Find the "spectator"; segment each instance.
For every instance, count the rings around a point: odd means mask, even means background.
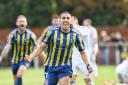
[[[102,45],[100,49],[101,49],[101,54],[102,52],[101,56],[102,54],[102,58],[103,60],[105,65],[109,65],[109,47],[107,46],[108,42],[110,42],[111,39],[110,38],[105,30],[103,30],[103,32],[102,30],[100,34],[101,38],[101,45]]]

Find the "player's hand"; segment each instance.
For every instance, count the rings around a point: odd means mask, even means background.
[[[28,55],[26,55],[24,59],[26,62],[31,62],[32,60],[30,56]]]
[[[91,72],[92,74],[93,70],[90,64],[87,64],[87,69],[90,74]]]

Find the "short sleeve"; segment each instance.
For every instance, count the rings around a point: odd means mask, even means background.
[[[37,44],[37,40],[36,42],[37,38],[36,36],[33,32],[31,35],[31,39],[33,46],[36,46]]]
[[[76,36],[76,40],[75,44],[79,51],[81,51],[85,50],[85,46],[83,41],[81,37],[77,34]]]
[[[7,44],[12,45],[14,42],[14,33],[12,31],[8,36],[7,40]]]
[[[42,39],[43,42],[47,44],[51,43],[50,42],[51,37],[52,33],[52,31],[48,30],[47,31]]]

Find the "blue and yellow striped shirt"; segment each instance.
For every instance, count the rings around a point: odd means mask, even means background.
[[[44,38],[43,39],[44,42],[48,45],[49,45],[49,49],[50,49],[48,57],[49,57],[48,60],[47,65],[48,63],[49,69],[51,69],[52,70],[62,68],[66,66],[70,66],[72,65],[71,61],[72,63],[72,48],[75,44],[78,47],[79,51],[83,51],[85,48],[82,38],[75,32],[71,30],[70,31],[69,33],[64,33],[61,31],[61,27],[58,28],[60,29],[57,29],[47,32]]]
[[[51,25],[47,27],[42,34],[41,37],[42,38],[44,39],[46,37],[46,33],[48,33],[48,32],[53,30],[58,29],[59,26],[55,26]],[[46,55],[46,58],[44,62],[44,65],[47,66],[47,63],[46,63],[49,57],[48,57],[50,50],[50,45],[48,45],[45,51]]]
[[[22,61],[23,61],[23,60],[25,56],[25,55],[29,55],[31,52],[32,54],[32,52],[34,48],[37,44],[36,39],[36,37],[34,33],[28,29],[25,29],[24,33],[20,33],[20,30],[17,28],[15,29],[10,33],[8,37],[7,44],[10,44],[11,46],[11,50],[12,64],[16,64]]]

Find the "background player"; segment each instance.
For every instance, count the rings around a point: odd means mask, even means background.
[[[0,60],[1,62],[3,58],[7,56],[7,55],[11,48],[11,55],[13,55],[9,57],[12,57],[12,69],[14,80],[15,85],[22,85],[22,77],[25,71],[26,71],[26,67],[27,67],[31,64],[29,63],[24,61],[24,58],[26,54],[29,55],[32,51],[34,47],[35,47],[37,43],[36,42],[36,37],[34,33],[28,29],[26,28],[27,24],[27,20],[25,16],[23,15],[19,15],[16,20],[16,24],[18,28],[15,29],[9,34],[6,46],[5,47],[2,52],[1,57],[0,55]]]
[[[72,85],[76,85],[76,79],[78,71],[82,71],[81,72],[84,77],[85,84],[89,85],[93,85],[93,82],[92,82],[90,74],[87,69],[84,68],[87,68],[86,64],[84,63],[81,56],[79,51],[78,51],[77,47],[74,46],[73,48],[72,61],[72,65],[73,73],[70,83]],[[89,40],[89,32],[88,28],[84,26],[80,26],[78,21],[77,17],[72,17],[73,21],[72,19],[72,25],[74,29],[73,30],[79,34],[82,38],[84,42],[84,44],[85,44],[87,49],[85,50],[88,50]]]
[[[93,77],[94,79],[98,77],[98,68],[96,62],[96,57],[99,49],[98,46],[98,37],[96,28],[92,26],[92,21],[89,19],[84,19],[83,24],[85,26],[89,29],[89,48],[88,46],[89,50],[89,53],[90,61],[94,71],[93,72]]]
[[[123,62],[116,67],[116,75],[121,85],[127,85],[128,83],[128,53],[124,51],[122,54],[122,58],[124,59]]]

